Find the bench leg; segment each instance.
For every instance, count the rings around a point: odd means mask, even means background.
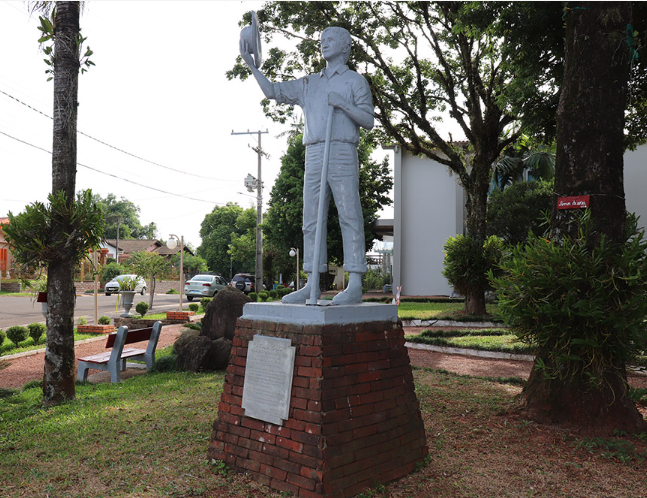
[[[121,362],[121,371],[125,371],[126,369],[126,359],[122,359]]]
[[[89,368],[87,364],[83,362],[80,362],[78,366],[77,379],[79,381],[87,381],[88,373]]]
[[[110,364],[109,362],[108,367],[108,371],[110,372],[111,380],[112,383],[117,383],[121,381],[121,368],[120,370],[121,361],[118,361],[120,362]],[[124,363],[125,365],[125,360]]]

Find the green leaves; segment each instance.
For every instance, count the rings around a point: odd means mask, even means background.
[[[91,189],[78,194],[76,200],[68,201],[63,192],[48,196],[49,205],[38,202],[26,206],[25,211],[17,215],[8,214],[9,222],[3,229],[12,248],[12,252],[17,262],[28,268],[34,268],[41,264],[45,266],[59,258],[62,250],[72,253],[76,262],[80,262],[87,254],[89,249],[98,247],[103,235],[105,224],[101,208],[93,199]]]
[[[500,313],[523,341],[539,345],[545,353],[546,367],[557,378],[563,379],[573,375],[581,375],[590,382],[597,383],[609,361],[625,363],[643,350],[647,341],[647,255],[643,231],[638,231],[635,217],[628,217],[625,241],[620,244],[611,244],[603,237],[593,246],[589,214],[585,212],[578,219],[578,238],[565,238],[561,243],[532,235],[525,246],[517,245],[508,259],[500,265],[505,274],[499,277],[490,277],[499,297]]]

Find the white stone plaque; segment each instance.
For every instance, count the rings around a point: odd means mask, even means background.
[[[241,407],[245,410],[246,416],[272,423],[276,425],[282,425],[289,415],[292,383],[296,350],[289,339],[264,336],[256,334],[248,345],[248,349]]]

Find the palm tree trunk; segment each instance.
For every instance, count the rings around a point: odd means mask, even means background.
[[[54,117],[52,167],[52,192],[55,196],[60,192],[64,193],[68,207],[75,199],[77,102],[78,92],[79,58],[76,40],[79,33],[80,3],[71,2],[56,2],[54,37]],[[66,249],[65,244],[60,244],[58,257],[50,263],[48,271],[48,296],[47,337],[43,385],[43,406],[53,405],[75,397],[75,365],[73,332],[74,326],[74,252]],[[50,238],[53,243],[61,241],[69,230],[69,219],[61,213],[54,213]]]

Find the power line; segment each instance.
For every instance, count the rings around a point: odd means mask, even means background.
[[[201,175],[180,170],[151,161],[114,146],[81,131],[77,129],[77,133],[108,147],[134,158],[162,168],[170,170],[175,172],[200,178],[218,181],[238,181],[236,180],[228,180],[209,177]],[[24,106],[52,120],[54,119],[47,114],[37,109],[0,89],[0,93],[1,93],[14,100]]]
[[[166,194],[184,198],[191,200],[203,202],[211,204],[223,205],[225,204],[191,197],[176,193],[163,190],[126,179],[118,176],[77,162],[77,165],[102,174],[142,187]],[[34,148],[52,155],[52,152],[39,146],[30,143],[10,135],[0,130],[0,134],[4,135],[14,140]]]

